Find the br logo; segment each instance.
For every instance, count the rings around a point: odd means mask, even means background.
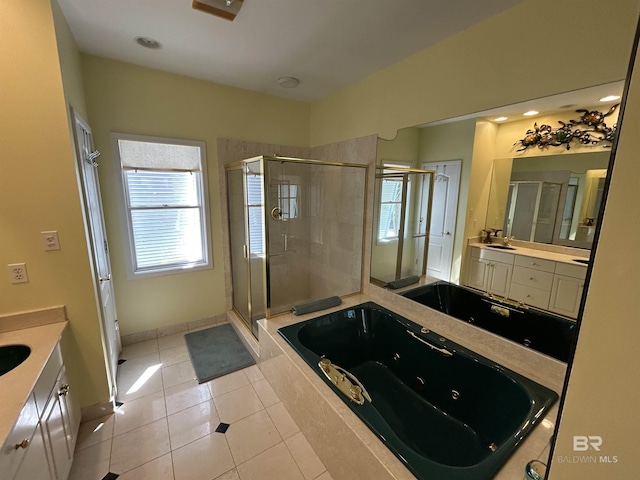
[[[588,451],[590,448],[596,451],[600,451],[600,447],[603,441],[601,436],[573,436],[573,451]]]

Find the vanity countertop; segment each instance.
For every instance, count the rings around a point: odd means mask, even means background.
[[[586,268],[586,264],[574,261],[575,259],[588,260],[590,257],[583,255],[575,255],[564,253],[560,253],[538,249],[523,247],[516,244],[510,245],[514,250],[501,249],[492,247],[488,244],[477,242],[467,244],[471,247],[474,247],[501,252],[538,258],[552,261],[565,263]],[[502,244],[497,242],[493,245],[500,245]]]
[[[4,444],[21,410],[35,386],[42,371],[58,342],[68,322],[63,320],[53,323],[10,331],[0,331],[0,345],[23,344],[31,347],[31,352],[28,358],[21,364],[0,377],[0,445]]]

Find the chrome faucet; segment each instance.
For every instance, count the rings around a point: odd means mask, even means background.
[[[508,246],[512,245],[511,244],[511,241],[515,239],[514,238],[513,236],[506,236],[502,238],[503,241],[503,245]]]

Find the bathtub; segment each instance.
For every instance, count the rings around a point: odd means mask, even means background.
[[[492,478],[530,431],[539,423],[558,397],[555,392],[450,341],[372,302],[362,304],[282,328],[277,331],[306,362],[417,478],[433,480],[486,480]],[[354,400],[349,396],[353,389],[344,388],[345,383],[355,388]],[[323,370],[334,368],[328,376]]]
[[[401,293],[405,297],[422,304],[521,344],[566,363],[569,357],[576,333],[576,322],[530,307],[523,308],[491,298],[475,290],[443,281],[439,281],[434,283],[415,288]]]

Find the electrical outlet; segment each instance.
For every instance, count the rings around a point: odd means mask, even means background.
[[[58,231],[42,231],[41,234],[43,239],[45,251],[55,250],[59,250],[60,246],[58,236]]]
[[[9,264],[8,268],[11,280],[11,283],[15,284],[28,282],[29,280],[25,263],[17,263],[15,264]]]

